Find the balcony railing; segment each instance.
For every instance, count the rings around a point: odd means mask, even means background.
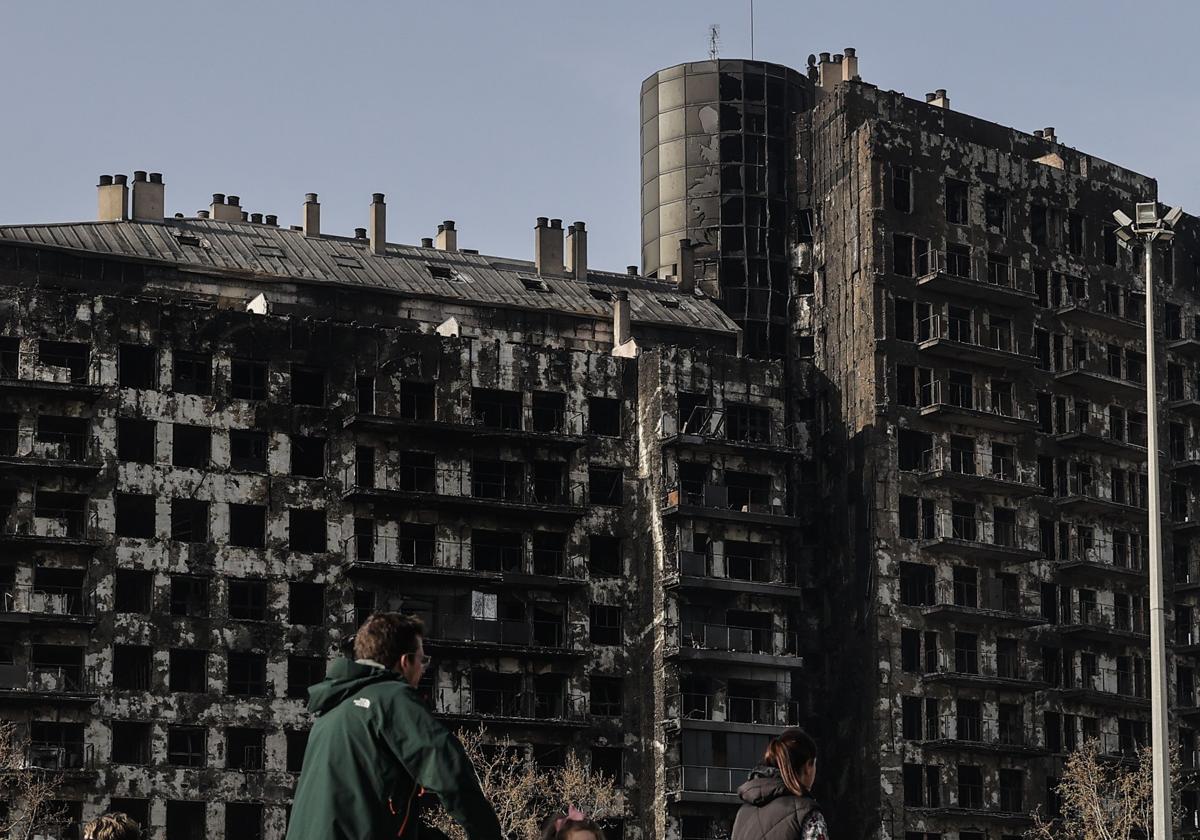
[[[475,544],[470,542],[429,540],[369,534],[357,534],[347,538],[343,547],[346,559],[351,562],[390,564],[415,570],[422,569],[430,570],[519,573],[560,577],[581,577],[585,565],[583,560],[562,550],[520,546]]]
[[[538,691],[487,689],[469,689],[461,691],[438,690],[436,707],[441,714],[493,718],[506,718],[554,721],[583,721],[587,716],[587,699],[583,696],[554,691]]]
[[[1039,677],[1038,665],[1016,654],[990,652],[982,652],[977,649],[964,648],[939,651],[935,660],[926,659],[924,669],[926,678],[948,677],[975,680],[998,680],[1022,682],[1036,682]]]
[[[28,585],[0,584],[0,613],[25,613],[43,615],[69,617],[81,617],[94,616],[96,612],[96,593],[57,587],[51,588]]]
[[[924,408],[943,407],[977,412],[1010,422],[1033,422],[1032,414],[1026,405],[1016,403],[1011,390],[995,390],[951,382],[947,380],[935,380],[921,386],[917,394],[918,406]]]
[[[54,665],[35,663],[28,668],[21,666],[0,666],[0,690],[21,691],[61,695],[85,695],[94,694],[97,690],[94,669],[86,668],[82,666]]]
[[[922,452],[920,459],[920,470],[926,473],[940,472],[966,478],[975,478],[1011,484],[1025,484],[1036,490],[1032,471],[1021,467],[1014,457],[947,447],[938,447]]]
[[[73,771],[94,769],[95,765],[93,745],[82,742],[45,742],[33,741],[28,744],[26,751],[26,767],[58,771]]]
[[[70,509],[24,505],[8,509],[0,521],[0,534],[15,537],[23,537],[47,540],[94,540],[99,538],[98,516],[96,510],[71,508]]]
[[[17,428],[0,428],[0,457],[7,457],[50,462],[68,465],[99,466],[102,461],[101,450],[92,435],[83,433],[51,432],[40,430],[36,434],[22,435]]]
[[[978,517],[939,511],[934,515],[924,517],[920,523],[920,537],[927,542],[946,541],[970,543],[1002,549],[1036,551],[1040,537],[1040,531],[1036,528],[1025,527],[1012,522],[987,520]]]
[[[46,363],[41,359],[40,353],[26,351],[15,354],[5,353],[0,363],[0,379],[38,385],[63,386],[101,386],[99,370],[90,357],[82,359],[82,363],[74,368]]]
[[[769,556],[745,555],[734,552],[712,553],[693,552],[680,550],[669,556],[671,564],[667,572],[689,577],[756,583],[794,585],[797,579],[798,571],[796,563],[778,560]]]
[[[1065,544],[1058,545],[1058,563],[1063,564],[1090,564],[1100,566],[1111,566],[1114,570],[1138,573],[1145,571],[1145,550],[1139,534],[1131,533],[1129,539],[1119,542],[1096,537],[1073,534]]]
[[[937,314],[919,320],[917,326],[917,337],[919,342],[940,340],[962,345],[969,349],[1023,357],[1032,363],[1034,355],[1034,342],[1032,332],[1018,331],[1010,325],[976,324],[968,320],[951,319],[947,314]]]
[[[446,500],[469,499],[527,505],[579,507],[587,504],[587,487],[583,483],[566,481],[566,464],[559,480],[540,480],[532,471],[523,469],[524,462],[505,462],[514,469],[510,476],[474,469],[437,468],[419,465],[375,464],[369,467],[357,464],[348,468],[344,475],[344,486],[357,491],[378,490],[425,495]]]
[[[738,787],[748,779],[751,768],[734,768],[697,765],[682,765],[667,768],[668,788],[677,794],[689,792],[715,794],[736,794]]]
[[[1066,626],[1071,626],[1087,629],[1110,631],[1139,635],[1147,635],[1149,631],[1148,613],[1133,608],[1083,601],[1072,604],[1069,613],[1059,616],[1059,624]]]
[[[1036,727],[1025,721],[963,714],[947,714],[937,719],[935,732],[926,732],[926,740],[944,740],[985,747],[1035,749],[1039,747]]]
[[[487,416],[477,408],[462,404],[455,406],[454,416],[439,414],[433,396],[416,402],[384,388],[359,393],[356,408],[358,413],[387,419],[427,424],[451,430],[558,436],[580,436],[584,434],[585,419],[583,412],[557,408],[524,405],[502,410],[498,422],[490,422]]]
[[[438,613],[427,622],[428,639],[435,645],[439,642],[464,642],[533,648],[571,649],[571,645],[565,620],[552,621],[546,620],[486,618],[469,615],[458,615]]]
[[[792,512],[786,495],[771,489],[707,484],[685,485],[667,490],[662,503],[669,508],[683,505],[713,509],[735,511],[744,513],[783,516],[791,516]]]
[[[801,717],[800,704],[795,701],[767,698],[701,694],[684,692],[668,699],[668,708],[676,708],[681,719],[777,726],[798,725]]]
[[[773,423],[761,425],[749,425],[732,433],[728,427],[727,412],[722,408],[697,407],[687,418],[678,418],[673,414],[664,411],[660,416],[659,429],[660,437],[667,438],[682,435],[735,446],[768,447],[791,449],[801,448],[811,439],[809,424],[802,421],[784,425]]]
[[[1068,691],[1086,691],[1118,698],[1139,701],[1149,699],[1148,665],[1145,674],[1134,669],[1100,668],[1093,672],[1084,673],[1074,670],[1065,670],[1059,674],[1051,674],[1047,681],[1052,687]]]
[[[1124,426],[1115,428],[1111,425],[1110,418],[1105,412],[1092,410],[1083,412],[1072,409],[1066,413],[1062,426],[1058,431],[1058,435],[1081,435],[1107,441],[1119,446],[1145,448],[1147,444],[1147,425],[1142,421],[1126,418]]]
[[[1037,619],[1040,614],[1039,607],[1029,595],[1005,586],[1000,581],[992,579],[979,582],[955,581],[938,581],[934,589],[930,605],[953,610],[976,611],[999,614],[1014,618]]]
[[[973,281],[985,286],[1003,290],[1032,295],[1030,278],[1009,263],[991,259],[977,264],[972,253],[961,253],[953,251],[929,251],[928,272],[918,278],[922,280],[940,275],[958,280]]]
[[[696,621],[684,621],[680,625],[666,625],[666,640],[669,648],[676,649],[708,650],[783,656],[795,656],[798,649],[798,638],[794,633],[762,628],[744,627]]]
[[[1122,487],[1111,483],[1103,484],[1093,476],[1086,476],[1078,474],[1069,475],[1065,488],[1059,487],[1055,495],[1057,499],[1070,501],[1075,499],[1086,500],[1106,505],[1114,505],[1145,509],[1145,500],[1137,486],[1131,487],[1127,481]],[[1060,492],[1065,489],[1066,493]]]

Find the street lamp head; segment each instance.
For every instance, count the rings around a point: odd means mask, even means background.
[[[1122,243],[1127,244],[1134,239],[1134,235],[1130,227],[1126,226],[1122,226],[1114,231],[1115,235],[1120,241]]]
[[[1120,210],[1115,210],[1112,214],[1117,223],[1123,227],[1132,225],[1133,221],[1127,214]]]
[[[1182,207],[1176,206],[1169,209],[1164,218],[1164,221],[1169,228],[1173,228],[1182,216],[1183,212]]]
[[[1139,227],[1144,226],[1151,227],[1156,226],[1158,221],[1157,202],[1138,202],[1135,207],[1135,212],[1136,222]]]

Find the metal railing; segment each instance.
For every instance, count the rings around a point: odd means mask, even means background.
[[[1139,508],[1146,508],[1139,481],[1131,484],[1127,481],[1122,490],[1111,484],[1102,484],[1095,476],[1086,476],[1076,473],[1069,476],[1065,487],[1066,493],[1056,492],[1057,497],[1076,497]],[[1134,475],[1140,479],[1141,474]],[[1056,490],[1064,489],[1059,486]]]
[[[1074,295],[1064,292],[1057,306],[1059,309],[1074,308],[1130,322],[1136,324],[1144,324],[1145,320],[1144,306],[1133,306],[1134,312],[1121,312],[1119,304],[1114,309],[1113,302],[1104,296],[1094,298],[1086,295]]]
[[[449,428],[457,427],[491,431],[502,431],[567,436],[580,436],[584,434],[584,415],[582,411],[527,405],[523,405],[512,410],[503,409],[501,423],[487,423],[480,406],[471,406],[469,399],[457,405],[457,417],[438,417],[436,398],[406,403],[408,398],[391,390],[377,388],[372,391],[370,405],[359,399],[355,405],[359,413],[411,421],[432,423]]]
[[[664,506],[671,507],[682,505],[772,515],[792,515],[787,494],[777,492],[772,488],[744,487],[710,484],[695,485],[685,484],[667,489],[663,499]]]
[[[680,550],[668,556],[668,572],[683,576],[762,583],[792,584],[797,580],[798,568],[796,563],[767,556],[744,555],[731,552],[694,552]],[[770,549],[774,546],[763,546]]]
[[[75,742],[69,741],[57,742],[31,741],[26,747],[26,767],[60,771],[93,769],[95,766],[93,745],[80,741]]]
[[[482,689],[466,689],[459,691],[439,688],[436,698],[436,708],[441,714],[520,719],[579,721],[585,719],[588,711],[586,697],[557,691]]]
[[[1033,474],[1031,470],[1023,469],[1014,457],[1005,456],[948,447],[936,447],[921,453],[920,460],[920,471],[925,472],[943,471],[964,476],[971,476],[1012,483],[1033,484]]]
[[[1127,416],[1123,428],[1112,428],[1109,413],[1099,410],[1090,410],[1084,413],[1071,408],[1066,414],[1062,427],[1056,433],[1061,434],[1078,433],[1144,448],[1147,444],[1147,430],[1145,422],[1139,422]]]
[[[533,469],[525,469],[525,462],[502,462],[513,470],[505,475],[481,469],[477,463],[472,469],[435,467],[387,463],[355,464],[345,469],[343,480],[345,487],[360,490],[375,489],[423,494],[446,498],[469,498],[510,503],[579,507],[588,504],[587,486],[581,482],[568,482],[566,466],[564,462],[561,480],[540,480]]]
[[[11,457],[35,459],[72,464],[99,464],[102,460],[100,447],[90,433],[75,433],[39,430],[35,433],[23,433],[15,427],[0,428],[0,455]]]
[[[560,577],[580,577],[586,566],[584,560],[565,551],[533,547],[452,541],[428,540],[370,534],[355,534],[344,540],[343,549],[347,561],[391,564],[414,568],[523,573]]]
[[[1046,680],[1054,687],[1065,690],[1079,690],[1092,691],[1113,696],[1140,700],[1149,698],[1149,667],[1147,663],[1144,672],[1134,667],[1128,670],[1104,667],[1088,673],[1083,673],[1073,668],[1063,670],[1058,674],[1051,674],[1051,679]]]
[[[59,694],[89,694],[97,691],[94,669],[77,666],[40,664],[34,663],[27,667],[18,665],[0,666],[0,689]]]
[[[25,382],[55,384],[100,385],[99,371],[90,353],[83,363],[82,375],[77,375],[69,367],[45,363],[38,352],[22,351],[16,354],[6,353],[3,362],[0,366],[0,379],[14,380]]]
[[[1057,372],[1062,373],[1081,373],[1118,379],[1133,386],[1144,386],[1144,368],[1138,364],[1129,364],[1123,355],[1120,360],[1090,356],[1085,357],[1065,354],[1061,366]]]
[[[1066,544],[1056,544],[1058,563],[1075,563],[1084,562],[1133,571],[1144,571],[1146,558],[1142,535],[1131,532],[1129,540],[1118,542],[1096,537],[1072,534]]]
[[[1033,748],[1038,746],[1036,727],[1021,719],[1016,720],[955,713],[948,713],[935,720],[935,732],[925,731],[926,740],[948,740],[988,746]]]
[[[1027,406],[1018,404],[1014,399],[1011,391],[995,391],[991,389],[954,383],[944,380],[935,380],[921,386],[917,395],[919,407],[947,406],[986,413],[1013,420],[1031,420],[1031,414]]]
[[[743,697],[724,695],[712,695],[683,692],[668,698],[668,708],[676,708],[680,719],[781,726],[799,725],[801,714],[800,704],[796,701],[757,697]]]
[[[735,768],[694,765],[680,765],[667,767],[667,780],[669,788],[681,792],[692,792],[736,794],[738,787],[749,778],[750,768]]]
[[[812,437],[807,421],[798,421],[782,425],[773,422],[762,426],[749,425],[741,432],[729,433],[726,409],[697,406],[687,418],[677,419],[676,415],[665,411],[661,413],[659,425],[659,437],[669,437],[679,434],[700,437],[710,440],[738,444],[798,448]]]
[[[1078,601],[1070,605],[1069,612],[1059,615],[1059,625],[1074,626],[1103,630],[1107,630],[1145,635],[1149,633],[1149,619],[1148,612],[1135,609],[1131,606],[1122,607],[1110,604],[1102,604],[1086,601]]]
[[[1032,285],[1029,277],[1008,262],[989,258],[977,264],[972,252],[963,253],[950,250],[928,252],[928,263],[927,270],[919,271],[927,266],[919,265],[917,275],[921,278],[941,274],[959,279],[979,282],[988,285],[1028,293]]]
[[[573,647],[565,620],[554,621],[544,620],[486,618],[469,615],[458,615],[439,613],[426,622],[428,637],[432,642],[468,642],[538,648],[569,649]]]
[[[1040,614],[1039,608],[1028,595],[1004,586],[1000,580],[987,579],[976,582],[942,580],[936,583],[930,605],[982,610],[1029,618],[1037,618]]]
[[[100,533],[98,525],[98,513],[93,509],[71,509],[53,508],[36,505],[22,505],[9,508],[0,521],[0,534],[48,539],[97,539]]]
[[[975,324],[968,320],[951,318],[945,313],[936,313],[917,321],[917,341],[945,340],[978,348],[1032,358],[1034,354],[1034,340],[1032,332],[1016,330],[1010,325]]]
[[[684,621],[677,625],[672,624],[665,626],[667,646],[672,649],[695,649],[785,656],[798,655],[798,636],[794,633],[763,628],[744,627],[697,621]]]
[[[96,614],[96,596],[94,592],[86,592],[82,589],[67,589],[60,587],[41,587],[36,585],[0,583],[0,613],[24,613],[63,616],[91,616]]]
[[[1040,531],[1036,528],[1026,527],[1015,523],[994,521],[939,510],[935,515],[924,517],[920,524],[920,537],[925,540],[952,540],[1011,549],[1034,550],[1040,538]]]
[[[923,664],[925,676],[943,675],[1025,681],[1037,681],[1039,669],[1038,663],[1026,659],[1017,654],[981,651],[976,648],[956,648],[938,651],[935,658],[926,657]]]

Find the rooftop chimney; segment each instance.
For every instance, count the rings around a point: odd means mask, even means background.
[[[828,52],[822,52],[818,63],[819,87],[826,92],[832,91],[835,86],[841,81],[842,69],[840,66],[840,60],[836,63],[832,60]]]
[[[447,220],[438,226],[436,241],[436,245],[437,249],[447,251],[457,251],[457,232],[455,228],[455,222],[452,220]]]
[[[628,290],[621,289],[614,292],[613,299],[613,355],[630,357],[637,355],[637,345],[633,340],[631,326],[631,307]]]
[[[535,264],[537,273],[559,275],[563,274],[563,233],[560,219],[549,220],[545,217],[538,217],[535,226]]]
[[[132,218],[136,221],[162,222],[165,214],[163,181],[161,173],[147,173],[143,171],[135,171],[132,192]]]
[[[926,103],[932,106],[946,109],[950,109],[950,101],[946,89],[937,89],[935,92],[926,94]]]
[[[676,277],[678,289],[681,293],[692,294],[695,287],[695,270],[694,245],[690,239],[685,238],[678,240],[676,268]]]
[[[636,265],[629,265],[626,269],[626,273],[631,276],[638,276],[639,271],[639,267]]]
[[[1053,143],[1057,142],[1057,139],[1054,127],[1047,127],[1043,129],[1043,136],[1045,140]]]
[[[98,189],[98,221],[124,221],[128,219],[128,189],[125,175],[102,175],[99,180]]]
[[[214,221],[237,222],[242,221],[242,211],[240,205],[240,198],[235,195],[226,196],[217,192],[212,198],[212,204],[210,210],[210,216]]]
[[[367,237],[367,228],[355,228],[354,231],[355,239],[361,240],[365,240]]]
[[[587,234],[584,222],[578,221],[569,226],[566,238],[566,260],[565,269],[568,275],[573,276],[576,281],[587,281]]]
[[[304,235],[308,237],[320,237],[320,206],[317,193],[310,193],[305,196],[302,213],[302,224]]]
[[[369,225],[370,231],[370,250],[376,254],[384,254],[386,250],[386,206],[383,193],[375,193],[372,197]]]
[[[434,242],[433,238],[429,237],[425,237],[421,239],[421,248],[434,248]]]
[[[858,67],[858,61],[855,48],[849,47],[844,49],[844,59],[842,65],[842,80],[845,81],[855,80],[859,78]]]
[[[277,215],[272,214],[268,214],[264,216],[264,223],[269,226],[278,226],[278,219]]]
[[[196,214],[197,218],[202,219],[208,219],[210,214],[208,210],[198,210]]]
[[[263,214],[259,213],[250,213],[250,221],[255,224],[262,224],[263,220]]]

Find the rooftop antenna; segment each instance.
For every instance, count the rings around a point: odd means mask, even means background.
[[[751,58],[753,61],[755,52],[754,47],[754,0],[749,0],[750,24],[750,50]]]
[[[717,60],[719,53],[719,44],[720,28],[718,24],[712,24],[709,28],[709,50],[710,60]]]

